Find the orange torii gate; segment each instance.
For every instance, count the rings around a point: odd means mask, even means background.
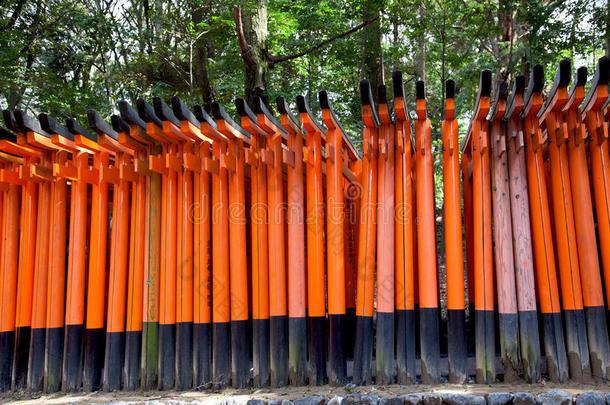
[[[16,135],[0,126],[0,148],[1,152],[0,179],[2,202],[0,237],[0,303],[3,309],[0,313],[0,393],[11,389],[13,361],[15,353],[16,331],[16,310],[19,255],[19,233],[21,188],[26,184],[20,180],[17,175],[19,167],[24,161],[24,155],[34,155],[35,151],[31,151],[18,145]]]
[[[495,357],[494,306],[492,226],[489,133],[486,117],[490,107],[491,86],[492,80],[491,71],[485,70],[481,73],[478,93],[472,120],[463,149],[472,148],[473,228],[474,255],[475,321],[476,380],[480,383],[491,382],[496,378]]]
[[[392,78],[394,96],[395,128],[395,140],[396,144],[395,159],[395,197],[396,211],[395,234],[395,261],[396,351],[397,379],[400,384],[415,383],[416,375],[415,367],[416,347],[415,292],[415,246],[414,242],[416,235],[414,211],[414,198],[412,164],[414,149],[411,137],[411,127],[405,97],[401,71],[393,71]]]
[[[547,362],[547,371],[552,381],[565,381],[568,377],[568,359],[565,347],[555,260],[555,251],[551,231],[551,220],[549,208],[548,195],[542,152],[541,135],[536,115],[542,106],[542,90],[544,82],[544,73],[541,65],[534,65],[528,87],[523,96],[523,107],[519,113],[525,144],[528,185],[528,193],[531,213],[530,217],[536,270],[537,288],[541,308],[545,354]]]
[[[446,98],[443,113],[442,129],[443,143],[443,182],[445,234],[446,268],[447,300],[447,331],[448,335],[447,339],[449,362],[449,380],[453,383],[464,383],[467,377],[466,364],[467,358],[465,336],[465,311],[464,278],[462,242],[462,227],[461,208],[458,124],[455,118],[455,84],[454,80],[447,80],[446,85]]]
[[[566,142],[568,134],[564,127],[559,125],[558,111],[564,107],[569,99],[567,87],[571,78],[571,62],[565,59],[560,62],[553,86],[545,103],[536,114],[539,121],[538,133],[534,135],[541,148],[547,141],[551,173],[551,192],[555,235],[562,300],[566,330],[566,341],[571,378],[575,380],[586,380],[590,378],[591,371],[583,302],[583,297],[574,218]],[[546,128],[546,136],[542,133]]]
[[[419,296],[420,333],[422,382],[426,384],[437,383],[440,378],[440,359],[439,336],[438,307],[438,291],[436,245],[434,186],[434,158],[432,154],[431,135],[431,122],[427,115],[425,89],[424,81],[417,81],[416,86],[416,109],[417,119],[415,123],[415,163],[417,214],[417,248]]]
[[[123,371],[123,385],[126,389],[133,390],[140,386],[141,372],[141,362],[146,308],[145,289],[140,286],[149,284],[144,282],[149,264],[146,258],[150,241],[156,237],[152,234],[157,230],[149,225],[150,220],[147,216],[147,206],[153,204],[153,185],[159,176],[149,169],[148,157],[160,146],[158,141],[146,133],[146,123],[141,119],[136,111],[125,101],[121,101],[118,108],[126,126],[122,124],[116,116],[112,116],[113,124],[117,130],[121,127],[123,131],[119,131],[119,141],[125,145],[132,145],[134,150],[133,161],[133,169],[127,166],[122,166],[121,170],[135,181],[132,187],[129,266],[125,332],[125,352]]]
[[[75,134],[58,123],[46,114],[40,114],[39,118],[42,128],[51,135],[53,144],[60,145],[72,154],[71,162],[67,160],[58,162],[53,165],[53,175],[59,179],[71,181],[70,222],[68,252],[68,273],[65,272],[66,256],[61,254],[54,255],[55,262],[50,264],[48,303],[48,327],[46,341],[46,352],[44,384],[47,392],[58,391],[62,386],[62,359],[74,353],[65,349],[78,350],[79,355],[77,369],[71,371],[80,374],[80,356],[81,340],[75,343],[73,334],[68,334],[68,328],[74,329],[73,321],[77,319],[78,336],[82,338],[82,323],[85,313],[77,308],[82,308],[84,300],[86,229],[87,215],[86,211],[87,195],[87,183],[82,180],[84,173],[79,174],[78,169],[88,168],[87,162],[89,155],[86,149],[78,146],[75,141]],[[53,250],[64,251],[67,209],[63,204],[67,190],[67,184],[59,182],[55,189],[51,242]],[[76,127],[77,123],[73,121],[69,126]],[[69,294],[69,298],[64,307],[64,300]],[[77,382],[81,378],[72,375]],[[69,312],[71,317],[66,317]]]
[[[610,369],[610,348],[608,344],[608,334],[604,312],[604,300],[600,270],[599,257],[596,240],[591,189],[588,173],[588,167],[585,149],[580,142],[571,142],[570,139],[581,138],[585,128],[582,122],[582,114],[579,118],[580,110],[578,106],[583,90],[581,86],[576,97],[570,99],[562,109],[562,114],[556,119],[562,127],[561,132],[562,136],[567,139],[567,152],[575,229],[578,252],[585,318],[590,353],[591,359],[591,370],[593,377],[605,380]],[[591,102],[586,98],[582,103],[586,106]],[[595,79],[592,84],[595,85]]]
[[[307,302],[310,338],[309,343],[309,383],[313,385],[323,385],[326,381],[325,328],[326,319],[324,257],[324,227],[323,220],[324,216],[322,140],[324,136],[324,131],[311,112],[304,96],[298,95],[296,101],[301,123],[306,131],[306,144],[303,155],[306,168],[306,199],[307,265]]]
[[[375,272],[376,256],[377,191],[378,171],[378,135],[379,119],[376,113],[370,83],[364,78],[360,83],[360,97],[362,108],[362,119],[365,125],[363,132],[362,192],[358,252],[358,268],[356,306],[356,334],[354,354],[354,365],[353,382],[358,385],[371,384],[371,365],[373,345],[373,325]]]
[[[229,117],[220,104],[213,102],[212,107],[212,113],[217,121],[218,131],[229,139],[226,150],[220,158],[220,167],[227,168],[228,192],[227,216],[229,223],[229,244],[237,250],[230,254],[229,262],[230,266],[229,283],[225,288],[230,288],[230,319],[231,341],[231,377],[232,385],[237,388],[244,388],[249,378],[249,344],[247,332],[248,311],[249,307],[248,300],[246,240],[245,161],[244,149],[246,145],[250,144],[250,135]]]
[[[305,243],[305,193],[303,143],[305,131],[300,122],[291,112],[286,100],[282,97],[278,97],[275,102],[281,117],[281,124],[288,133],[287,148],[284,152],[286,156],[287,174],[287,206],[288,210],[286,215],[288,247],[287,251],[288,269],[288,295],[289,371],[290,383],[294,385],[305,385],[307,377],[307,281]]]
[[[597,245],[593,207],[589,178],[585,138],[587,129],[591,140],[589,150],[593,183],[593,191],[596,201],[597,225],[601,247],[607,239],[608,223],[607,199],[604,179],[608,170],[604,165],[604,154],[608,153],[607,142],[608,126],[601,113],[603,106],[607,101],[607,85],[610,72],[610,59],[603,57],[599,60],[589,91],[580,108],[575,104],[564,114],[564,119],[567,123],[568,137],[568,153],[575,219],[583,288],[584,307],[587,325],[590,351],[595,360],[591,364],[593,376],[606,380],[610,371],[610,352],[599,261],[599,251],[595,249]],[[606,266],[607,254],[606,249],[601,248],[601,253],[607,297],[610,277],[610,267]],[[574,84],[581,94],[584,90],[584,82]]]

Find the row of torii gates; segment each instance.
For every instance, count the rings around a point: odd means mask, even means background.
[[[196,105],[191,109],[176,96],[168,106],[162,98],[140,99],[133,106],[123,101],[109,124],[93,110],[87,111],[87,127],[70,118],[62,125],[43,112],[36,120],[20,110],[2,112],[6,128],[0,129],[0,390],[58,391],[138,389],[198,389],[226,387],[343,384],[439,383],[442,373],[457,384],[474,375],[479,383],[503,381],[606,381],[610,370],[610,352],[605,308],[610,304],[610,166],[608,139],[610,59],[601,58],[586,94],[587,70],[580,67],[571,83],[571,61],[561,60],[552,88],[545,95],[543,66],[535,65],[530,78],[516,77],[511,91],[503,83],[492,97],[492,73],[483,70],[468,133],[460,146],[454,101],[455,82],[448,80],[442,120],[445,270],[447,316],[441,325],[436,244],[434,162],[424,83],[417,81],[413,116],[409,111],[400,71],[392,72],[392,101],[385,86],[378,87],[376,107],[368,80],[360,81],[363,127],[361,156],[340,124],[325,91],[318,93],[322,122],[310,111],[306,98],[297,96],[295,116],[284,97],[276,100],[279,119],[273,116],[265,99],[234,100],[239,117],[235,122],[216,101],[208,111]]]

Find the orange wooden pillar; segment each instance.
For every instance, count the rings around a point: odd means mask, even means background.
[[[230,279],[229,238],[228,207],[228,181],[227,168],[220,165],[220,161],[227,153],[227,143],[215,142],[213,146],[212,155],[218,166],[218,170],[212,171],[212,250],[213,254],[212,259],[212,285],[213,305],[212,309],[213,335],[212,371],[213,385],[220,388],[229,384],[231,375],[230,340]]]
[[[0,180],[2,187],[2,219],[0,257],[0,301],[3,309],[0,313],[0,392],[8,391],[11,386],[11,375],[15,346],[15,318],[16,314],[18,262],[20,201],[20,185],[3,180],[5,170],[10,171],[16,170],[23,158],[12,157],[2,152],[5,156],[0,173]],[[0,129],[0,142],[16,142],[15,135],[6,130]]]
[[[506,137],[506,125],[503,119],[507,106],[507,84],[501,82],[487,118],[490,123],[492,196],[494,247],[496,286],[499,317],[499,331],[500,348],[504,372],[504,382],[514,381],[520,375],[520,364],[518,312],[513,244],[512,216],[510,202],[510,180],[509,176]]]
[[[246,242],[245,161],[244,149],[246,145],[250,144],[250,134],[244,130],[229,117],[219,103],[212,103],[212,113],[216,119],[219,132],[228,138],[228,150],[219,163],[227,169],[229,188],[228,212],[230,245],[232,249],[230,256],[230,271],[231,349],[232,385],[237,388],[244,388],[249,382],[249,343],[247,331],[248,323],[249,305],[247,271]]]
[[[455,119],[455,84],[454,80],[447,80],[446,85],[446,96],[442,126],[443,148],[443,180],[445,235],[446,269],[447,301],[447,336],[449,364],[449,380],[453,383],[462,383],[466,381],[467,375],[466,361],[467,357],[465,335],[465,309],[462,228],[460,188],[459,146],[458,129],[458,124]]]
[[[462,148],[461,154],[462,190],[464,221],[464,233],[466,256],[466,272],[467,276],[466,280],[468,303],[468,316],[466,328],[467,342],[467,353],[474,353],[474,332],[475,328],[474,323],[474,255],[473,214],[472,174],[472,151],[468,148]]]
[[[159,385],[159,358],[162,350],[166,350],[159,347],[160,330],[159,326],[162,308],[161,282],[166,264],[167,246],[167,201],[166,196],[168,171],[165,162],[169,144],[175,142],[174,138],[166,134],[163,129],[163,123],[157,116],[152,106],[143,99],[137,99],[138,116],[146,123],[146,134],[158,143],[148,147],[148,168],[150,172],[147,181],[146,210],[145,223],[146,230],[145,239],[144,277],[145,285],[143,294],[142,361],[141,387],[149,389],[157,389]]]
[[[608,107],[610,100],[607,89],[608,77],[610,70],[610,60],[603,57],[598,62],[597,72],[599,72],[597,86],[592,83],[590,93],[592,93],[589,103],[583,106],[583,113],[587,131],[591,139],[589,146],[589,154],[591,166],[591,177],[595,199],[595,208],[600,246],[610,246],[610,197],[609,193],[610,187],[610,161],[608,135]],[[602,248],[601,252],[606,296],[606,310],[607,318],[610,313],[610,250]],[[598,105],[601,101],[602,105]]]
[[[266,140],[267,132],[257,124],[257,120],[243,99],[237,98],[236,103],[238,112],[241,117],[241,126],[251,134],[251,148],[246,151],[246,162],[250,165],[251,197],[250,211],[252,258],[252,312],[253,320],[252,324],[254,385],[260,387],[268,385],[270,376],[269,327],[269,264],[268,231],[267,176],[266,169],[263,159],[263,152],[266,147]]]
[[[97,142],[104,152],[94,156],[94,165],[97,170],[98,191],[94,182],[93,191],[90,262],[87,295],[87,322],[84,375],[84,387],[89,390],[99,390],[103,384],[105,389],[119,389],[121,385],[121,376],[123,352],[124,348],[122,339],[124,330],[127,265],[129,242],[129,183],[121,178],[120,165],[126,164],[130,150],[119,143],[118,133],[111,127],[93,110],[88,110],[89,127],[97,133]],[[112,227],[110,254],[107,258],[106,238],[109,224],[109,205],[107,201],[109,184],[113,184]],[[114,154],[114,166],[109,166],[108,154]],[[100,218],[95,217],[96,211],[101,214]],[[106,279],[107,264],[110,270]],[[110,377],[107,370],[112,370]],[[120,248],[116,244],[123,244]]]
[[[20,203],[20,198],[28,197],[27,191],[27,183],[20,178],[19,172],[21,164],[30,159],[36,159],[39,153],[31,148],[23,146],[17,144],[17,136],[10,131],[2,129],[0,133],[0,149],[7,157],[15,156],[14,160],[10,165],[6,164],[0,170],[0,182],[8,185],[8,191],[4,191],[2,230],[2,255],[0,259],[1,268],[0,297],[3,309],[0,313],[0,392],[11,390],[13,371],[17,365],[17,350],[27,348],[25,344],[17,345],[18,338],[27,331],[22,325],[24,320],[20,312],[21,293],[23,292],[23,276],[29,276],[30,272],[24,273],[20,253],[21,247],[25,245],[24,234],[28,230],[20,226],[25,219],[19,216],[24,208],[30,208],[36,201],[31,198]],[[4,119],[9,129],[15,130],[12,113],[4,110]],[[16,322],[22,318],[21,324]]]
[[[54,168],[55,176],[64,177],[71,180],[70,225],[68,260],[65,311],[65,331],[63,340],[64,350],[62,369],[62,391],[75,391],[81,388],[83,373],[83,369],[85,322],[87,266],[86,250],[88,239],[88,185],[97,183],[100,174],[88,164],[89,155],[106,151],[97,142],[98,136],[85,129],[73,119],[68,119],[65,124],[73,136],[74,143],[80,152],[74,152],[71,164],[59,165]]]
[[[548,374],[552,381],[565,381],[568,377],[568,361],[565,348],[557,279],[555,259],[555,252],[551,230],[551,221],[545,173],[542,152],[541,132],[536,115],[542,106],[542,90],[544,82],[544,73],[541,65],[535,65],[531,75],[529,85],[523,97],[523,108],[519,114],[522,119],[522,127],[525,143],[531,223],[538,294],[541,308],[543,328],[543,335]]]
[[[600,60],[591,84],[591,90],[583,102],[581,114],[577,103],[569,103],[564,107],[563,122],[567,122],[568,140],[567,145],[573,201],[574,216],[580,264],[580,273],[583,292],[583,299],[591,358],[591,371],[595,378],[606,380],[610,371],[610,352],[601,277],[592,200],[585,143],[586,121],[591,121],[591,145],[600,144],[604,137],[597,129],[601,127],[607,128],[607,123],[596,124],[603,104],[607,98],[607,85],[610,68],[610,60],[605,57]],[[595,146],[590,146],[592,174],[599,173],[599,160]],[[584,92],[584,83],[575,82],[574,86],[581,88],[575,90],[581,97]],[[598,216],[598,227],[601,236],[603,226],[603,214],[601,220]]]
[[[153,283],[150,290],[145,290],[144,300],[146,307],[144,342],[143,352],[146,358],[143,369],[146,385],[155,384],[154,363],[158,363],[156,383],[160,390],[175,388],[176,336],[176,298],[177,290],[176,271],[178,263],[178,247],[177,240],[179,207],[178,180],[182,173],[182,157],[179,142],[189,141],[189,137],[181,131],[180,122],[162,99],[156,97],[152,99],[154,108],[141,99],[137,101],[139,115],[147,124],[147,134],[163,144],[161,154],[149,155],[149,170],[161,174],[160,242],[150,241],[148,245],[160,243],[160,250],[158,283],[158,304],[151,302],[152,294],[157,287],[153,284],[157,277],[154,271],[156,264],[156,257],[151,255],[146,260],[148,269],[145,268],[145,277]],[[155,219],[148,218],[148,226],[156,227]],[[147,216],[156,207],[149,207]],[[158,354],[156,358],[152,353],[156,348]],[[151,195],[157,191],[151,187]],[[158,313],[158,327],[155,317]]]
[[[28,146],[40,152],[40,160],[35,164],[31,162],[25,162],[21,169],[20,175],[23,180],[38,183],[39,192],[38,196],[37,217],[35,236],[36,251],[26,253],[32,255],[34,262],[31,296],[31,302],[29,351],[24,352],[27,357],[27,389],[33,391],[40,391],[43,387],[45,352],[45,344],[47,324],[47,302],[49,263],[51,254],[49,249],[51,226],[51,200],[53,195],[52,172],[52,164],[57,160],[57,152],[64,149],[52,144],[50,134],[43,130],[39,122],[28,116],[22,110],[14,110],[14,126],[19,131],[17,140],[19,144]],[[16,373],[16,381],[20,374]],[[22,355],[17,351],[16,356]]]
[[[123,101],[118,103],[122,119],[128,126],[119,131],[119,142],[133,150],[132,164],[120,166],[121,176],[130,178],[133,183],[131,195],[131,210],[129,238],[129,255],[127,283],[127,300],[125,326],[125,349],[123,371],[123,385],[125,389],[134,390],[140,385],[141,376],[143,328],[146,309],[144,303],[145,280],[147,265],[146,255],[149,241],[155,237],[151,235],[151,229],[147,224],[147,206],[151,191],[151,177],[159,175],[149,170],[148,157],[160,143],[146,132],[146,123],[127,102]],[[113,125],[116,127],[123,124],[113,115]]]
[[[183,163],[182,183],[180,187],[178,232],[179,236],[178,251],[178,268],[176,314],[176,333],[176,349],[177,389],[187,389],[195,385],[193,369],[194,349],[194,318],[195,286],[194,273],[197,250],[201,249],[200,245],[195,244],[196,220],[193,215],[195,207],[195,189],[197,173],[201,174],[202,160],[195,154],[200,143],[210,141],[197,118],[179,98],[174,96],[171,100],[173,114],[180,122],[180,129],[187,140],[180,141]]]
[[[71,152],[72,156],[69,163],[66,152],[62,152],[53,166],[54,180],[50,238],[51,250],[51,261],[49,265],[49,273],[47,303],[47,326],[44,383],[46,392],[55,392],[62,388],[63,365],[66,361],[64,354],[69,355],[68,349],[74,350],[75,343],[67,334],[67,321],[73,322],[72,315],[79,317],[82,338],[82,317],[72,301],[68,302],[66,297],[75,298],[72,294],[83,294],[78,301],[82,308],[84,297],[84,277],[85,273],[84,252],[86,245],[86,233],[87,211],[82,209],[82,205],[86,205],[86,183],[80,178],[77,168],[82,165],[87,166],[88,150],[76,145],[74,132],[62,126],[46,114],[41,114],[39,118],[42,128],[51,135],[51,139],[54,144]],[[71,181],[72,194],[70,203],[71,211],[76,210],[73,216],[70,212],[70,221],[68,255],[75,249],[80,249],[83,253],[79,268],[69,268],[66,275],[66,266],[67,212],[67,180]],[[65,376],[72,379],[63,385],[67,387],[75,382],[80,383],[80,360],[79,358],[78,376]],[[77,341],[78,349],[80,354],[81,341]],[[75,232],[79,237],[71,236]],[[72,121],[72,127],[77,125]],[[77,219],[75,215],[80,215]]]
[[[344,331],[344,347],[345,355],[347,360],[353,360],[354,356],[356,321],[357,257],[358,253],[358,228],[362,188],[361,181],[362,160],[358,155],[358,158],[349,162],[348,167],[355,177],[354,182],[347,179],[344,182],[344,191],[346,198],[346,203],[345,212],[346,220],[344,224],[346,239],[346,246],[344,251],[345,265],[345,287],[346,291],[345,298],[346,313]]]
[[[494,301],[494,292],[492,230],[490,163],[489,136],[489,130],[488,123],[485,119],[490,107],[490,98],[492,79],[490,70],[484,70],[481,74],[478,94],[466,144],[471,146],[472,152],[473,214],[474,266],[475,306],[475,343],[476,365],[476,381],[480,383],[493,383],[496,377],[495,360]]]
[[[379,121],[375,108],[370,83],[364,78],[360,83],[360,97],[362,108],[362,118],[365,125],[363,132],[362,192],[359,227],[357,292],[356,299],[356,336],[354,354],[353,383],[359,385],[370,384],[372,379],[371,372],[371,366],[373,343],[373,321],[374,309],[375,281],[377,214],[378,133]]]
[[[0,171],[0,181],[7,190],[2,190],[2,217],[0,269],[0,301],[3,309],[0,313],[0,392],[8,391],[11,386],[11,375],[15,346],[15,319],[16,315],[19,235],[20,197],[20,185],[3,180],[5,170],[12,171],[18,168],[20,158],[16,158],[13,162],[4,162]],[[9,141],[15,142],[14,134],[2,129],[0,133],[1,142]]]
[[[377,250],[377,262],[376,295],[377,299],[376,312],[376,384],[392,384],[395,376],[395,355],[394,350],[395,326],[394,310],[395,302],[395,162],[395,126],[387,98],[386,86],[381,84],[378,88],[378,114],[380,122],[379,133],[378,184],[378,199],[379,205],[377,223]]]
[[[178,309],[179,320],[178,327],[183,332],[178,334],[177,346],[179,359],[179,364],[194,371],[178,372],[178,385],[200,387],[211,382],[210,368],[211,322],[211,292],[212,275],[210,265],[212,258],[210,247],[210,196],[208,171],[218,171],[217,161],[211,160],[210,151],[210,142],[226,142],[226,137],[218,129],[214,122],[201,107],[196,106],[194,115],[178,97],[172,97],[173,112],[181,121],[181,131],[192,140],[183,144],[183,163],[185,168],[182,206],[182,224],[180,228],[185,241],[190,240],[189,233],[193,234],[193,247],[188,243],[182,243],[182,269],[181,278],[182,302]],[[188,263],[193,262],[192,269]]]
[[[440,359],[438,313],[438,291],[436,245],[435,214],[434,185],[434,158],[432,154],[431,137],[431,123],[427,116],[424,81],[418,81],[416,85],[416,107],[417,119],[415,123],[416,167],[417,229],[418,272],[420,315],[420,336],[422,371],[422,382],[426,384],[437,383],[440,378]]]
[[[323,121],[327,127],[326,138],[326,187],[327,191],[326,206],[326,242],[328,295],[329,333],[329,383],[335,385],[343,385],[347,379],[343,332],[345,313],[345,278],[344,255],[345,244],[344,225],[345,200],[343,189],[343,154],[342,139],[344,131],[337,119],[331,106],[326,91],[321,91],[319,95]]]
[[[160,305],[159,328],[159,390],[171,389],[176,386],[177,378],[184,378],[176,370],[177,355],[182,355],[181,351],[177,349],[177,322],[188,325],[189,315],[192,323],[192,313],[190,308],[181,307],[185,312],[178,312],[178,301],[182,299],[183,292],[191,297],[190,303],[192,303],[192,292],[181,282],[183,281],[192,288],[188,274],[192,274],[192,256],[188,259],[189,253],[184,249],[186,241],[181,231],[187,232],[187,227],[182,227],[186,209],[183,205],[184,178],[184,172],[182,164],[183,156],[183,143],[190,141],[190,135],[185,134],[182,130],[180,121],[169,107],[160,97],[154,97],[153,101],[154,113],[161,123],[162,131],[171,141],[167,146],[164,158],[153,163],[158,166],[157,171],[164,173],[166,178],[164,196],[166,200],[165,211],[165,222],[162,217],[162,249],[163,253],[160,280]],[[184,271],[187,276],[183,279],[178,276],[179,271]],[[188,336],[188,331],[183,334]]]
[[[104,137],[112,136],[116,133],[99,116],[94,110],[88,110],[88,125],[95,133],[95,140],[82,139],[94,152],[92,183],[90,241],[88,271],[86,293],[86,325],[83,338],[84,342],[83,389],[90,391],[101,389],[104,354],[104,349],[106,294],[107,239],[109,225],[108,202],[109,180],[116,181],[118,176],[116,167],[110,167],[110,154],[115,152],[102,146]]]
[[[415,228],[414,224],[412,162],[413,147],[411,139],[411,133],[410,122],[404,92],[402,72],[394,70],[392,77],[394,98],[395,126],[395,251],[395,294],[396,340],[396,357],[397,379],[399,384],[412,384],[416,381],[415,362],[416,350],[415,345],[416,339],[414,285],[415,264],[414,259],[414,236]]]
[[[323,223],[324,211],[322,164],[322,140],[324,132],[311,113],[306,100],[303,96],[299,95],[296,99],[302,125],[307,132],[303,158],[305,163],[306,177],[306,225],[307,263],[307,301],[309,324],[309,384],[316,385],[323,385],[326,381],[325,329],[326,313],[324,259],[324,227]]]
[[[201,132],[213,142],[207,141],[198,144],[198,151],[196,148],[197,159],[193,159],[194,166],[200,166],[200,172],[194,169],[194,216],[195,252],[194,275],[194,316],[193,347],[194,387],[202,388],[210,385],[212,381],[212,287],[213,283],[212,274],[212,259],[213,255],[211,233],[212,218],[211,195],[211,179],[210,172],[215,166],[212,157],[212,143],[226,141],[225,137],[217,130],[217,125],[201,106],[195,106],[194,111],[196,117],[200,124]],[[192,159],[185,159],[187,162]]]
[[[289,378],[292,385],[305,385],[307,377],[307,321],[306,317],[307,303],[307,283],[305,241],[305,211],[304,202],[305,194],[303,152],[303,145],[304,131],[299,120],[293,116],[284,97],[278,97],[276,101],[278,110],[281,116],[281,124],[288,133],[287,148],[285,152],[287,156],[287,211],[286,215],[288,246],[287,252],[288,270],[288,302]]]
[[[267,174],[267,200],[269,213],[268,238],[269,281],[270,339],[270,382],[272,387],[279,387],[288,384],[288,336],[286,266],[286,257],[285,253],[286,235],[283,182],[283,162],[282,141],[288,134],[271,115],[260,97],[254,97],[253,102],[253,110],[257,118],[257,124],[267,133],[267,148],[261,151],[262,161],[266,164]]]
[[[131,186],[137,179],[132,162],[132,156],[136,150],[145,146],[128,138],[129,126],[119,117],[114,115],[110,118],[116,135],[117,149],[115,164],[118,169],[118,183],[114,189],[112,210],[111,243],[109,262],[106,325],[104,367],[102,384],[105,391],[115,391],[121,389],[123,385],[123,365],[125,350],[125,332],[129,262],[131,243],[131,219],[135,214],[131,208]]]
[[[514,86],[503,117],[506,127],[505,142],[507,142],[508,155],[507,159],[508,169],[509,189],[513,246],[519,329],[521,362],[525,380],[529,382],[537,382],[540,378],[540,343],[538,328],[534,271],[534,263],[530,222],[530,215],[528,199],[522,197],[528,194],[524,144],[523,134],[518,116],[523,107],[523,94],[525,87],[525,76],[517,76]]]
[[[565,59],[560,62],[553,86],[547,100],[538,113],[539,125],[546,127],[551,174],[552,206],[554,214],[555,232],[555,238],[561,283],[562,299],[566,329],[566,342],[569,355],[570,371],[571,379],[581,381],[589,379],[591,375],[591,370],[585,320],[576,233],[573,209],[569,166],[566,143],[568,137],[567,128],[560,125],[559,114],[560,109],[566,105],[569,97],[567,87],[569,83],[571,74],[570,61]],[[542,143],[546,140],[541,138]]]

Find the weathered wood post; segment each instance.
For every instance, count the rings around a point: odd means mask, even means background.
[[[524,377],[528,382],[537,382],[540,378],[540,342],[538,328],[538,315],[536,305],[536,295],[530,219],[530,213],[528,199],[524,197],[528,194],[524,142],[519,115],[523,107],[523,93],[525,89],[525,76],[517,76],[503,118],[506,124],[506,132],[505,136],[508,150],[508,167],[510,202],[514,260],[518,310],[521,360]]]

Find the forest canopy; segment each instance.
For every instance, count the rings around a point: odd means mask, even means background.
[[[83,117],[88,108],[94,108],[107,118],[115,111],[119,100],[135,101],[139,97],[178,95],[189,104],[208,105],[216,99],[232,112],[234,98],[245,95],[249,100],[255,93],[273,101],[279,94],[292,101],[298,93],[305,95],[317,112],[317,91],[328,90],[340,120],[358,146],[361,128],[358,83],[361,78],[367,77],[375,87],[387,81],[394,69],[403,70],[408,95],[413,95],[416,79],[425,79],[436,152],[440,151],[440,121],[445,79],[455,79],[457,114],[465,126],[474,100],[480,70],[488,68],[495,72],[495,85],[510,81],[518,74],[527,74],[535,63],[544,65],[549,86],[559,59],[572,58],[574,67],[587,66],[591,75],[597,59],[608,52],[610,1],[578,0],[492,0],[486,1],[464,0],[264,0],[242,1],[198,0],[5,0],[0,3],[0,108],[20,108],[33,113],[46,112],[57,118]]]

